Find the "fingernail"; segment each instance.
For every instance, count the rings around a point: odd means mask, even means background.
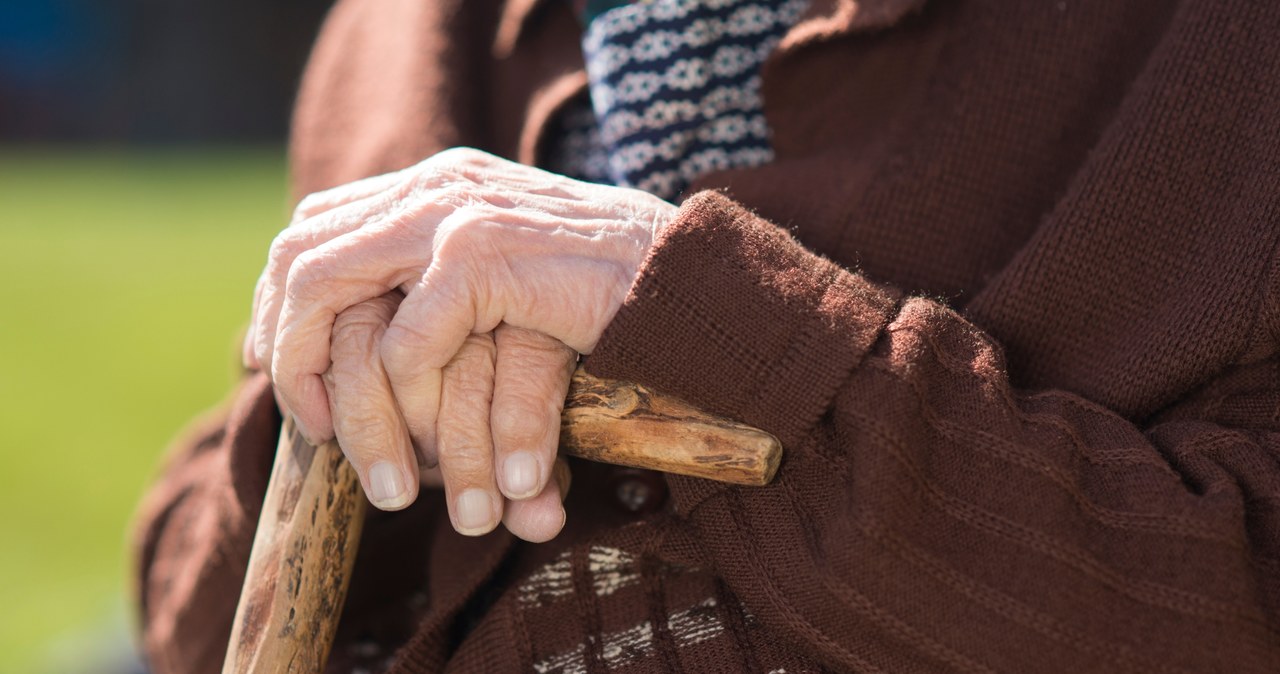
[[[455,513],[460,531],[465,534],[476,533],[481,533],[491,528],[493,515],[490,495],[482,489],[474,488],[463,491],[458,498],[455,505]]]
[[[368,473],[368,481],[370,489],[369,497],[372,503],[379,508],[385,510],[392,510],[400,508],[407,504],[408,498],[408,492],[400,471],[389,462],[380,461],[373,464]]]
[[[535,495],[538,486],[539,472],[538,460],[529,451],[517,451],[507,457],[503,465],[505,491],[507,496],[514,499],[522,499]]]

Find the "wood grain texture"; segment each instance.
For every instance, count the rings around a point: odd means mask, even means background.
[[[359,480],[335,441],[315,449],[306,442],[290,420],[285,422],[265,499],[223,669],[223,674],[319,674],[324,668],[344,602],[367,505]],[[560,452],[590,460],[699,477],[743,485],[767,485],[778,468],[782,449],[777,439],[766,432],[702,412],[687,403],[635,384],[594,378],[580,368],[574,374],[562,418]]]
[[[765,485],[772,479],[781,460],[782,448],[776,437],[761,430],[706,413],[678,399],[657,393],[637,384],[595,378],[579,368],[574,374],[562,419],[560,447],[564,453],[590,460],[745,485]]]
[[[357,473],[345,459],[336,441],[315,448],[307,443],[289,420],[282,427],[280,442],[253,545],[223,670],[224,674],[280,672],[294,674],[315,674],[324,669],[345,597],[361,533],[367,501],[361,489]]]

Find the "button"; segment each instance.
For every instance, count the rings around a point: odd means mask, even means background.
[[[658,472],[636,469],[618,469],[613,477],[612,482],[616,505],[624,512],[636,515],[650,514],[659,510],[664,506],[667,498],[667,489],[665,480]]]

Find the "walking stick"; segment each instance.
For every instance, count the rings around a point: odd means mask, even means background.
[[[325,666],[346,593],[367,505],[358,478],[335,441],[313,448],[287,420],[283,428],[224,662],[223,674],[269,673],[318,674]],[[685,403],[635,384],[594,378],[579,368],[574,374],[562,418],[559,452],[589,460],[706,478],[735,484],[764,485],[772,479],[781,457],[781,445],[767,432],[704,413]]]

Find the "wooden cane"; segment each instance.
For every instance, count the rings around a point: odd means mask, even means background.
[[[345,459],[336,441],[313,448],[288,420],[284,425],[257,529],[223,667],[223,674],[267,673],[318,674],[325,666],[346,594],[367,506],[356,472]],[[782,455],[778,440],[766,432],[705,413],[681,401],[634,384],[594,378],[579,368],[574,375],[562,417],[559,451],[582,459],[693,476],[742,485],[764,485],[772,479]]]

